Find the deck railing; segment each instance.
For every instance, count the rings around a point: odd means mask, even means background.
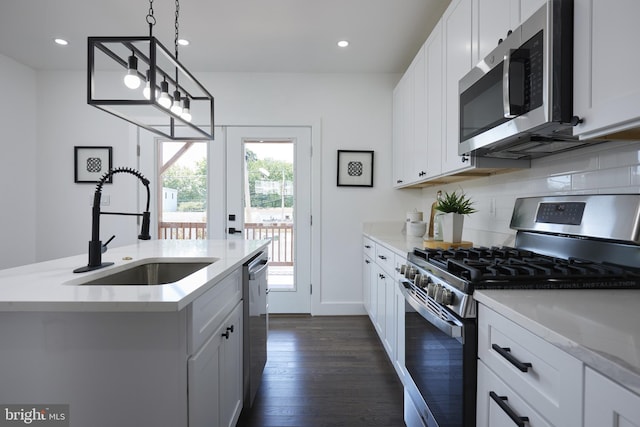
[[[207,239],[206,228],[206,222],[159,222],[158,231],[158,239]]]
[[[289,223],[245,223],[244,228],[244,238],[250,240],[254,240],[271,239],[270,248],[271,259],[270,264],[276,266],[293,266],[294,262],[294,239],[293,224]],[[202,222],[160,222],[158,228],[158,239],[207,239],[206,227],[206,223]]]
[[[245,233],[245,239],[252,240],[271,239],[270,250],[270,254],[271,258],[270,265],[279,266],[293,266],[294,262],[294,232],[292,223],[245,223],[244,227]]]

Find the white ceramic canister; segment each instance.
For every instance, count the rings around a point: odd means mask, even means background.
[[[423,221],[423,212],[420,212],[416,210],[415,210],[411,212],[407,212],[406,217],[406,221],[407,223],[414,222],[419,222]]]
[[[410,221],[412,222],[407,222],[407,229],[406,227],[407,236],[422,237],[426,232],[426,223],[422,221]]]

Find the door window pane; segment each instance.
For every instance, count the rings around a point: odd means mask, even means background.
[[[276,291],[295,291],[294,274],[294,147],[293,141],[284,141],[245,141],[245,210],[244,214],[246,235],[248,239],[271,239],[270,253],[271,257],[268,280],[269,289]]]
[[[157,198],[158,202],[158,239],[207,239],[207,233],[207,142],[186,142],[164,141],[159,143],[159,182],[157,186],[159,193]]]

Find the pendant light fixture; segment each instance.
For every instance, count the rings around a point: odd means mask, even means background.
[[[204,87],[178,60],[179,30],[179,19],[180,7],[179,0],[175,0],[175,26],[174,53],[169,52],[153,35],[153,28],[156,22],[153,6],[154,0],[149,0],[149,10],[146,18],[149,28],[149,37],[88,37],[88,104],[150,131],[172,140],[213,140],[214,128],[214,98]]]

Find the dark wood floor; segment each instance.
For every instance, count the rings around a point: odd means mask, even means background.
[[[252,408],[248,411],[243,411],[238,427],[335,427],[379,426],[390,427],[403,426],[403,388],[367,316],[309,317],[295,317],[271,316],[269,328],[268,359],[262,381]]]

